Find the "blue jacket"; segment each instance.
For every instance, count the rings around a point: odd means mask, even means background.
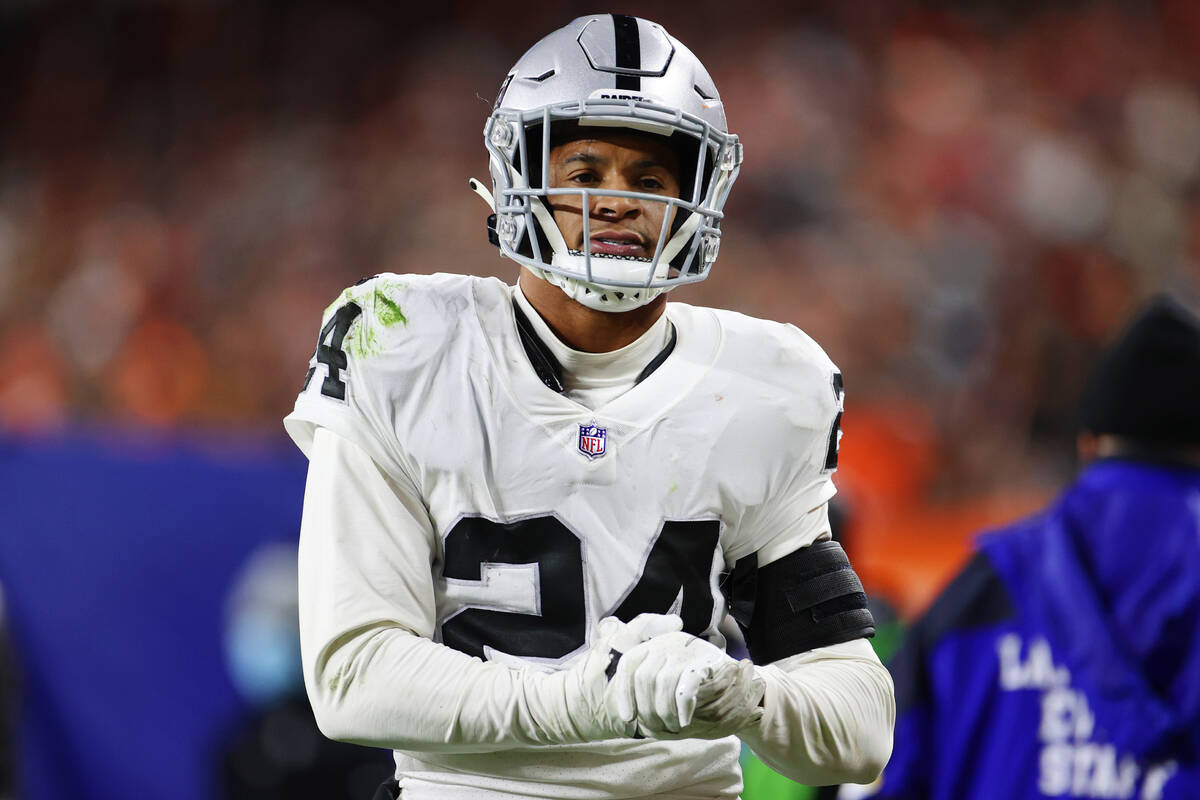
[[[908,640],[892,663],[899,712],[894,751],[877,798],[936,800],[986,800],[1066,797],[1163,799],[1200,797],[1200,470],[1124,460],[1107,460],[1094,463],[1044,512],[981,538],[979,552],[910,632]]]

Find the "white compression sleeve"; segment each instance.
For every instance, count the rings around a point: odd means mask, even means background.
[[[842,783],[868,783],[876,778],[890,757],[895,716],[894,690],[891,677],[865,638],[816,649],[756,669],[766,682],[763,719],[753,728],[739,735],[759,758],[786,777],[815,786]]]
[[[318,429],[311,452],[300,543],[300,620],[302,659],[309,698],[322,731],[331,738],[370,746],[417,751],[482,752],[529,745],[579,742],[593,736],[574,703],[571,670],[541,673],[485,662],[432,641],[435,607],[431,562],[434,546],[432,527],[415,485],[385,474],[360,447],[326,429]]]
[[[763,717],[756,727],[738,734],[758,757],[783,775],[811,786],[844,783],[869,783],[881,772],[891,753],[895,711],[894,689],[891,676],[865,638],[816,649],[755,668],[766,684]],[[830,538],[827,503],[805,514],[789,532],[757,550],[759,568],[803,547]]]

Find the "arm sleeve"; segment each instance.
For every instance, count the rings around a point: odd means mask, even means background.
[[[756,669],[765,682],[764,716],[756,727],[741,737],[760,759],[784,776],[809,785],[871,782],[879,775],[891,754],[896,713],[895,692],[891,676],[865,637],[819,648],[784,658]],[[826,504],[799,517],[787,535],[778,536],[757,552],[760,566],[765,566],[798,549],[831,538]]]
[[[859,639],[798,654],[757,669],[765,683],[764,716],[754,728],[741,734],[741,738],[760,759],[786,777],[811,785],[871,782],[880,774],[890,755],[895,714],[894,690],[891,678],[866,640]]]
[[[327,737],[369,746],[417,751],[482,752],[521,746],[582,741],[566,710],[570,670],[546,674],[482,661],[430,640],[436,623],[432,566],[435,550],[433,527],[415,487],[408,480],[385,473],[361,447],[324,428],[317,428],[312,439],[299,552],[301,649],[306,687],[318,724]]]

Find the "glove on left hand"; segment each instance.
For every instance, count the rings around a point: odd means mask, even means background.
[[[751,721],[761,717],[762,682],[749,662],[738,663],[709,642],[686,633],[674,632],[654,636],[623,654],[606,692],[606,703],[610,714],[621,720],[636,720],[639,731],[657,738],[720,738],[735,733]]]

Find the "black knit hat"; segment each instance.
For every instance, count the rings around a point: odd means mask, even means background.
[[[1100,357],[1087,382],[1080,409],[1081,428],[1092,433],[1117,435],[1159,445],[1183,445],[1200,444],[1200,320],[1178,301],[1161,294],[1152,300],[1115,342]]]

